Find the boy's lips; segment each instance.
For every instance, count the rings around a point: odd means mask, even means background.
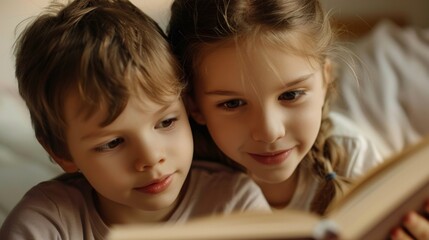
[[[294,148],[290,148],[290,149],[279,151],[274,152],[258,153],[249,153],[250,156],[257,161],[262,164],[267,165],[274,165],[279,164],[285,161],[288,157],[293,149]]]
[[[167,189],[170,185],[173,179],[173,174],[168,174],[170,175],[163,176],[162,178],[154,180],[149,184],[145,186],[136,188],[134,188],[138,191],[149,194],[157,194]]]

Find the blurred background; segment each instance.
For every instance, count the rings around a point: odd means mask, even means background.
[[[322,3],[325,8],[331,11],[335,19],[341,24],[346,24],[353,32],[356,36],[365,33],[373,27],[375,22],[383,18],[389,18],[401,25],[412,25],[425,28],[429,27],[429,0],[375,0],[321,0]],[[40,12],[49,1],[47,0],[0,0],[0,15],[1,19],[0,24],[0,70],[1,74],[0,81],[0,85],[9,84],[14,84],[12,48],[13,41],[16,37],[15,27],[23,20]],[[154,18],[164,27],[167,23],[169,8],[171,0],[132,0],[132,2],[143,9]]]
[[[403,20],[404,21],[409,24],[422,27],[429,27],[429,1],[425,0],[410,0],[406,1],[400,0],[375,0],[377,1],[369,0],[320,0],[326,9],[332,9],[337,17],[345,19],[355,19],[360,18],[364,21],[366,19],[377,19],[381,17],[389,17]]]
[[[378,0],[374,1],[370,0],[321,0],[324,8],[330,11],[336,24],[346,28],[351,32],[345,33],[346,37],[353,38],[361,36],[369,31],[382,19],[388,19],[400,26],[409,26],[411,25],[420,28],[429,28],[429,0],[411,0],[407,1],[399,0]]]

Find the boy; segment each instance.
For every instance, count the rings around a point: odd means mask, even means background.
[[[225,171],[209,164],[203,164],[190,170],[193,148],[191,131],[180,95],[183,87],[178,80],[180,71],[161,30],[156,23],[129,2],[124,0],[76,0],[67,5],[40,16],[21,34],[16,46],[16,73],[20,93],[28,106],[37,139],[47,151],[52,159],[68,173],[56,179],[39,184],[29,191],[6,219],[0,231],[0,239],[104,239],[110,225],[143,222],[183,222],[190,218],[211,214],[256,209],[268,211],[269,207],[256,185],[242,174]]]

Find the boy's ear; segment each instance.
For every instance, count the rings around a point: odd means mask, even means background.
[[[50,147],[41,140],[42,139],[37,138],[37,139],[39,142],[48,153],[51,159],[53,159],[65,172],[70,173],[79,171],[79,169],[72,160],[67,159],[60,157],[54,153]]]
[[[196,122],[201,125],[205,125],[206,123],[204,116],[201,113],[197,105],[192,97],[188,96],[187,96],[185,100],[187,106],[188,112],[190,115],[195,121]]]

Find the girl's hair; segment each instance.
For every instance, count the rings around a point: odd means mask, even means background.
[[[58,3],[54,3],[25,28],[15,43],[16,67],[16,75],[20,94],[28,106],[37,139],[52,150],[54,154],[65,159],[71,159],[65,136],[67,125],[64,115],[64,101],[74,89],[82,101],[83,110],[87,117],[102,108],[107,109],[107,115],[100,126],[105,126],[114,121],[124,109],[131,95],[135,96],[144,95],[157,103],[168,103],[172,96],[179,96],[183,88],[178,78],[181,74],[179,65],[171,51],[165,35],[155,22],[127,0],[76,0],[65,6]]]
[[[321,65],[335,54],[336,50],[333,46],[334,35],[327,17],[318,0],[177,0],[172,4],[171,19],[168,28],[168,37],[174,51],[181,63],[184,70],[190,97],[194,97],[193,83],[198,77],[198,65],[205,49],[232,41],[240,44],[257,42],[267,46],[277,47],[292,53],[317,60]],[[330,93],[334,88],[334,82],[326,80],[328,92],[323,109],[321,127],[317,138],[313,146],[299,167],[310,166],[313,172],[321,181],[320,187],[312,203],[311,210],[320,213],[325,211],[329,203],[339,196],[348,181],[339,177],[333,178],[331,173],[344,164],[346,158],[344,150],[338,146],[330,136],[332,124],[328,116]],[[214,144],[206,127],[191,121],[194,134],[195,148],[194,157],[207,159],[211,157],[227,159]]]

